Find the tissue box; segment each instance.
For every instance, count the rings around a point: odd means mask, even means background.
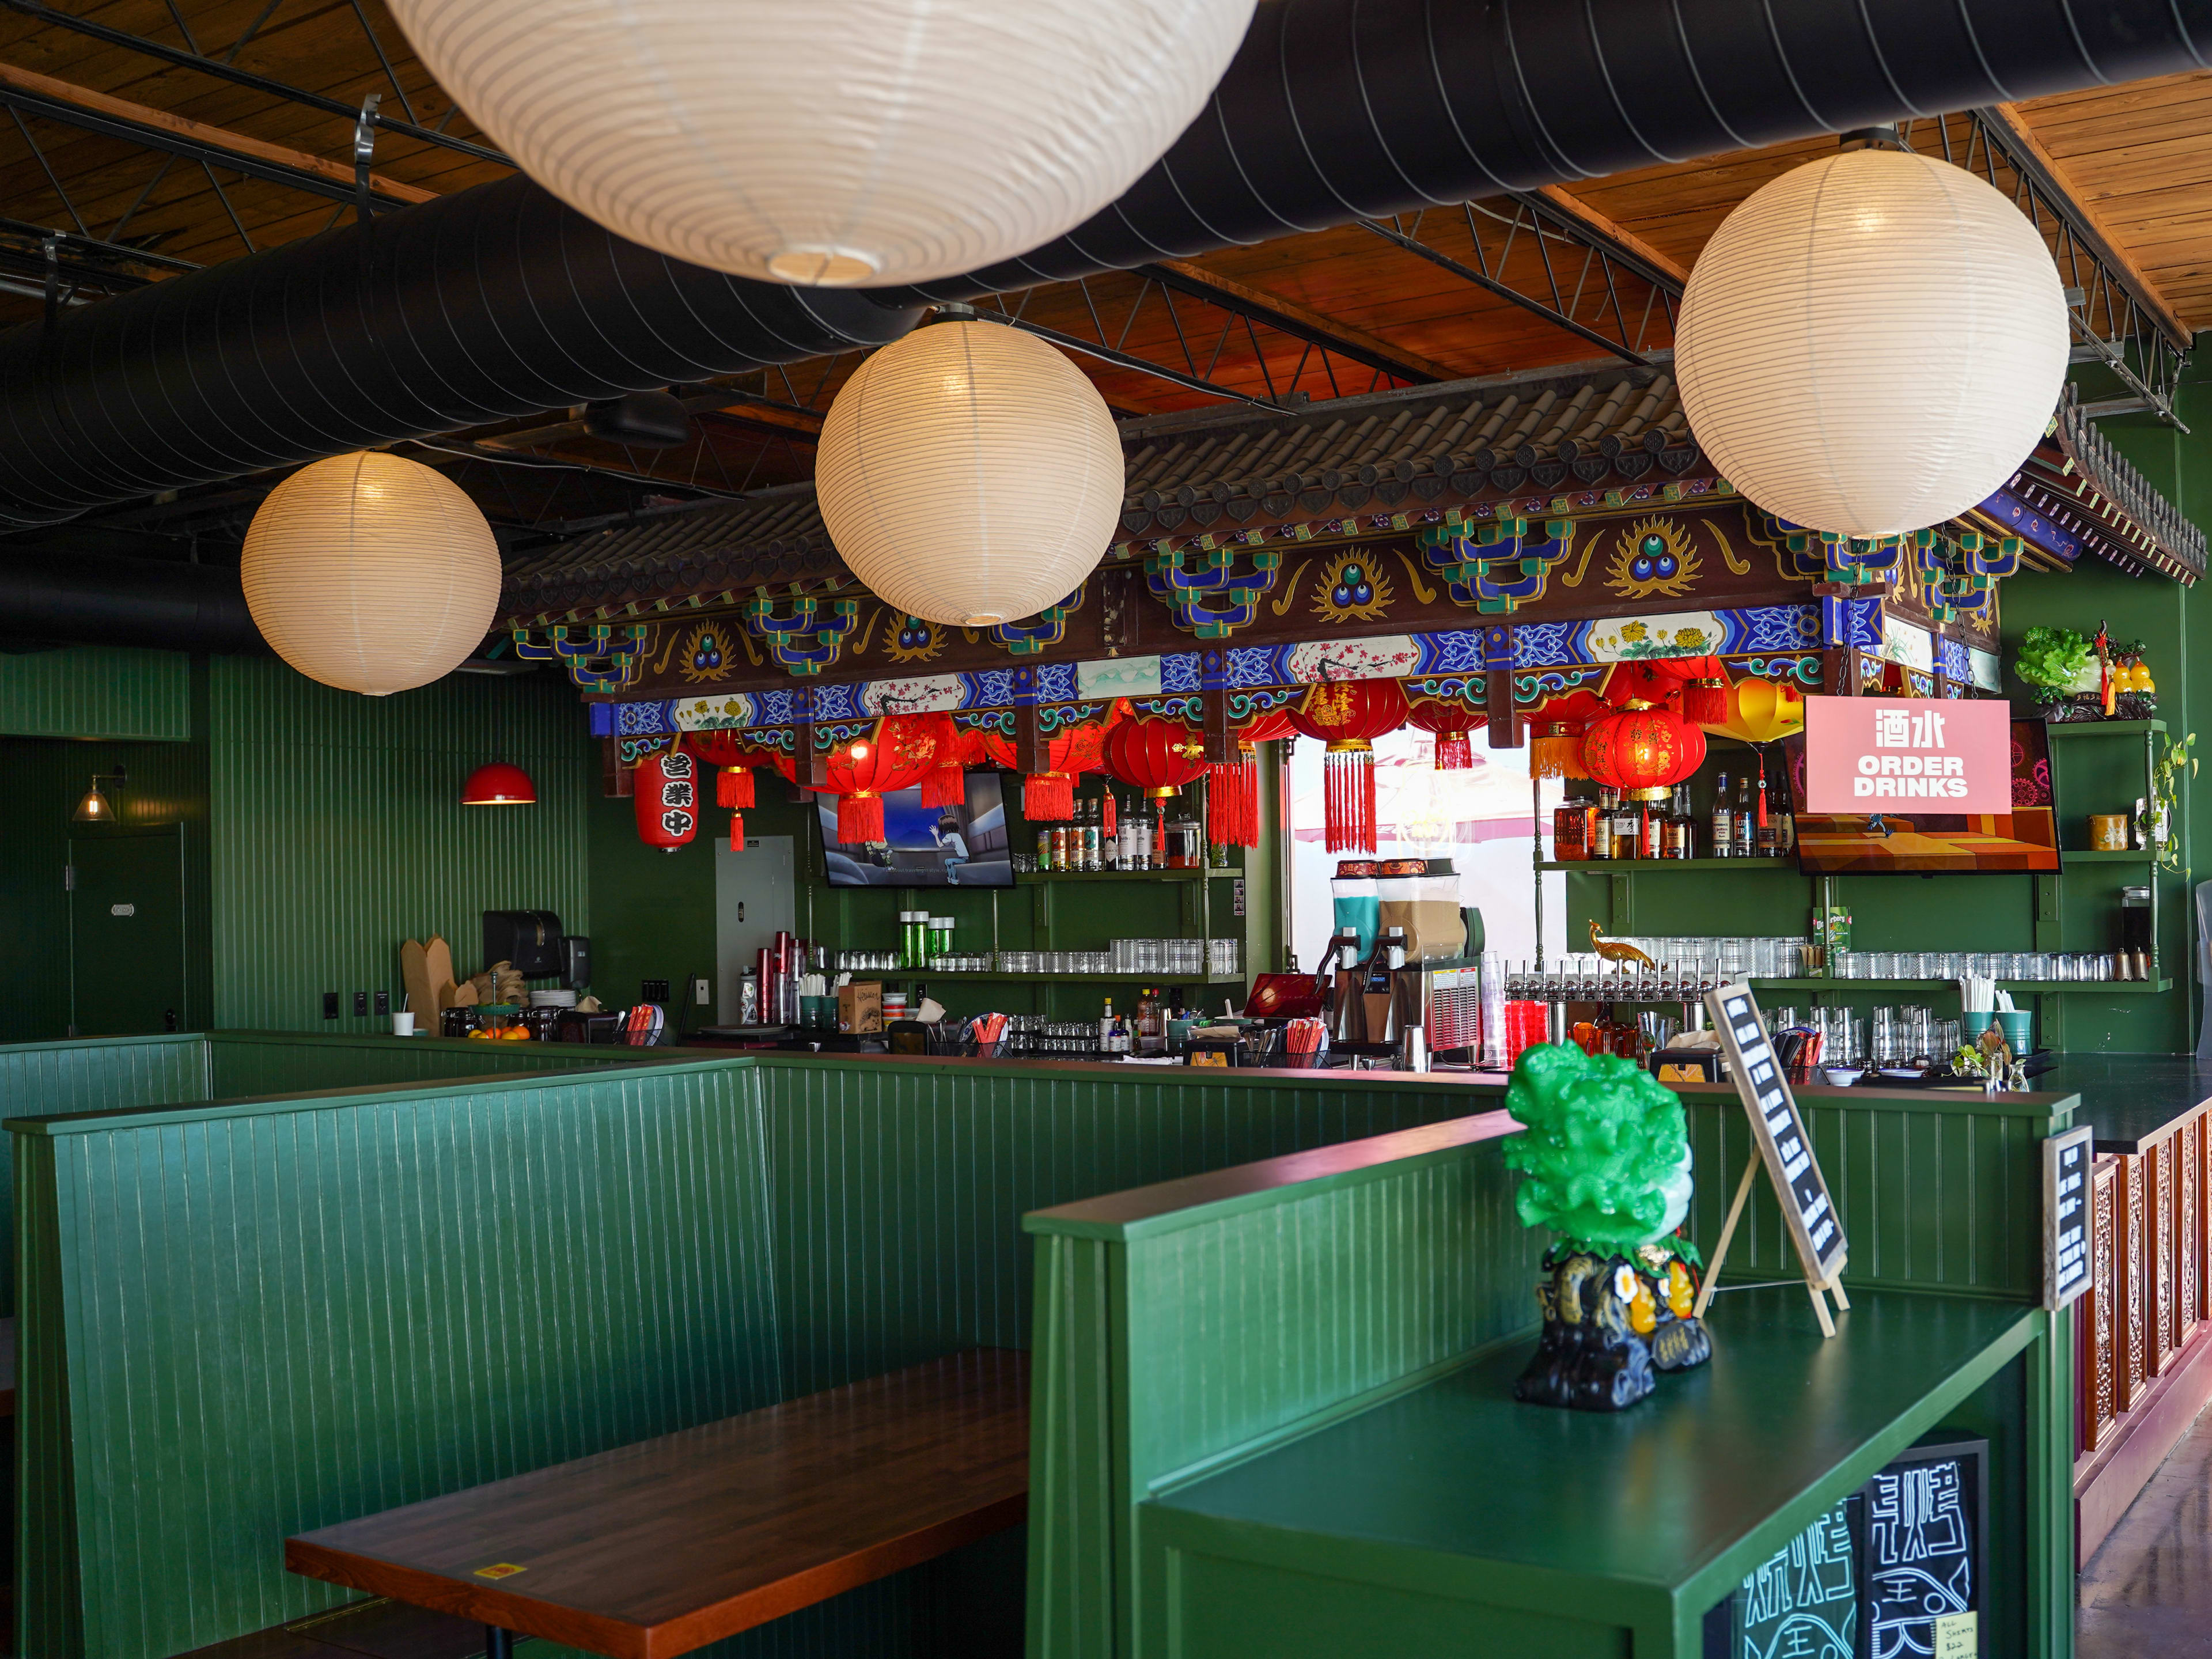
[[[837,1030],[842,1034],[872,1034],[883,1031],[882,989],[880,982],[853,982],[837,989]]]

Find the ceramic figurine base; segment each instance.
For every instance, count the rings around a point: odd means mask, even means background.
[[[1537,1288],[1544,1321],[1537,1352],[1514,1385],[1514,1397],[1521,1402],[1593,1411],[1619,1411],[1648,1396],[1655,1388],[1656,1372],[1687,1370],[1711,1357],[1711,1338],[1702,1321],[1672,1305],[1687,1301],[1686,1269],[1677,1284],[1669,1280],[1675,1265],[1670,1257],[1656,1273],[1626,1256],[1555,1250],[1546,1258],[1552,1276]]]

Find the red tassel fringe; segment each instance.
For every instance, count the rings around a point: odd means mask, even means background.
[[[839,797],[838,818],[838,840],[842,845],[854,845],[884,842],[886,837],[884,806],[880,795],[853,793]]]
[[[1473,765],[1470,737],[1464,732],[1438,735],[1436,742],[1433,770],[1471,769]]]
[[[1729,687],[1724,680],[1692,681],[1685,683],[1681,707],[1684,719],[1691,724],[1702,725],[1723,724],[1729,719]]]
[[[1030,823],[1067,821],[1073,817],[1073,780],[1070,775],[1058,772],[1024,775],[1023,795],[1023,815]]]
[[[1207,795],[1208,837],[1211,842],[1253,848],[1258,846],[1257,768],[1255,758],[1247,756],[1234,763],[1212,763],[1208,769]]]
[[[1372,750],[1364,750],[1328,752],[1324,757],[1326,847],[1328,853],[1376,851],[1376,792]]]
[[[732,766],[722,769],[718,775],[716,783],[717,805],[723,807],[749,809],[756,805],[754,779],[750,769],[744,766]]]
[[[965,804],[964,772],[957,764],[937,766],[926,775],[921,785],[921,803],[926,808],[959,807]]]
[[[734,852],[740,852],[744,849],[744,820],[741,813],[733,811],[730,820],[730,848]]]
[[[1115,797],[1110,788],[1103,793],[1102,810],[1102,837],[1114,838],[1118,833],[1118,809]]]

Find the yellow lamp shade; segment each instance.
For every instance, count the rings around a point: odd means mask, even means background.
[[[258,629],[279,657],[307,677],[341,689],[381,696],[445,677],[475,650],[495,620],[501,575],[496,541],[483,514],[459,488],[431,467],[388,454],[364,452],[331,458],[301,468],[268,495],[248,528],[240,563],[245,597]]]
[[[2041,233],[2006,195],[1958,166],[1893,151],[1869,149],[1830,155],[1784,173],[1753,193],[1727,217],[1699,254],[1681,301],[1674,367],[1694,438],[1729,480],[1759,507],[1805,528],[1867,537],[1917,530],[1965,513],[2003,485],[2042,437],[2064,382],[2071,335],[2061,282]]]
[[[894,610],[934,623],[981,628],[1031,616],[1069,596],[1094,569],[1113,538],[1124,493],[1124,458],[1109,411],[1088,378],[1054,346],[1005,325],[961,320],[927,326],[872,354],[840,390],[825,420],[817,448],[816,482],[820,511],[839,554],[858,579]]]
[[[1802,732],[1804,721],[1804,698],[1794,686],[1747,676],[1737,682],[1729,693],[1729,715],[1724,721],[1704,724],[1704,731],[1753,744],[1771,743]]]
[[[534,180],[610,230],[676,258],[754,278],[819,285],[903,284],[951,276],[1021,255],[1075,228],[1121,194],[1197,117],[1247,31],[1254,0],[392,0],[392,12],[433,74]]]

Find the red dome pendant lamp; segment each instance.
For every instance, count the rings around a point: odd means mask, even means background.
[[[533,805],[538,800],[533,781],[521,767],[502,762],[483,764],[471,772],[462,787],[461,805],[473,806]]]

